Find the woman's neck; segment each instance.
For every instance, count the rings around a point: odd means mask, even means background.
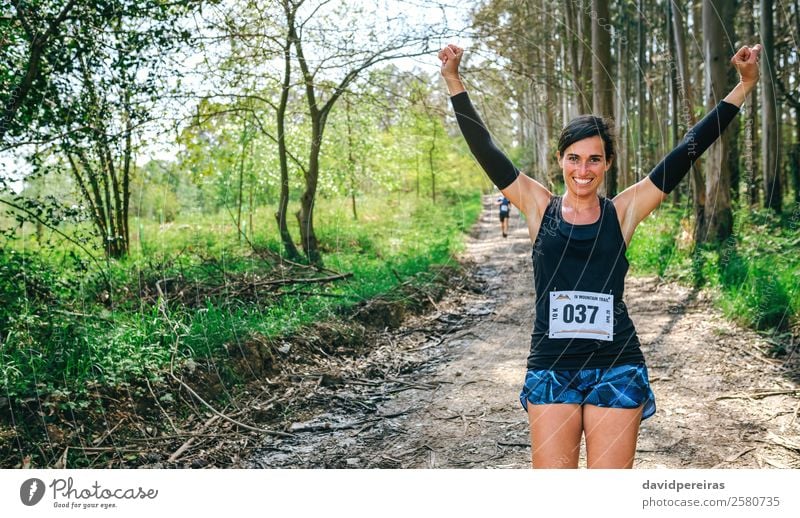
[[[569,208],[573,212],[577,214],[583,213],[587,211],[593,211],[600,207],[600,201],[598,195],[595,193],[585,196],[578,196],[567,191],[563,197],[562,200],[563,205]]]

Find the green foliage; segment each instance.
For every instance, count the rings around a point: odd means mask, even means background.
[[[691,282],[699,287],[708,286],[717,290],[719,303],[726,315],[746,325],[759,330],[785,330],[800,317],[800,291],[797,279],[800,274],[800,256],[789,251],[796,250],[800,240],[800,208],[788,216],[780,217],[767,210],[739,209],[735,215],[734,235],[722,244],[692,248],[686,229],[688,225],[681,211],[667,206],[644,221],[637,230],[628,252],[633,272],[654,273],[663,277]]]
[[[158,281],[166,290],[169,279],[183,279],[188,287],[221,286],[238,276],[275,275],[263,260],[238,243],[229,216],[178,215],[174,224],[163,225],[143,219],[141,228],[149,243],[124,260],[109,262],[110,294],[98,272],[62,259],[63,251],[34,254],[0,250],[0,342],[0,378],[5,393],[18,398],[57,390],[77,396],[94,384],[114,385],[161,375],[174,352],[179,363],[192,359],[218,362],[219,368],[225,371],[225,359],[236,353],[237,345],[253,336],[275,337],[292,333],[304,325],[335,317],[347,308],[371,297],[391,292],[398,284],[414,277],[435,275],[435,266],[451,263],[453,255],[461,249],[464,232],[475,222],[481,208],[478,191],[464,195],[449,191],[435,204],[403,193],[361,199],[361,217],[357,222],[351,218],[347,199],[338,198],[320,201],[317,208],[328,267],[353,274],[350,279],[308,288],[299,294],[264,293],[253,299],[243,299],[222,289],[218,293],[160,307],[154,287]],[[256,213],[260,231],[253,237],[256,246],[280,250],[266,208]]]
[[[663,208],[656,216],[652,216],[642,223],[636,233],[627,252],[627,258],[634,268],[655,273],[660,276],[664,276],[668,267],[673,260],[676,252],[677,241],[680,234],[680,221],[671,211],[668,216]],[[647,234],[647,239],[640,238],[641,234]]]

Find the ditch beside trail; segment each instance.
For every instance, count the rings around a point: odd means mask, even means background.
[[[534,306],[529,238],[523,219],[514,211],[509,238],[502,238],[492,197],[485,197],[483,211],[461,258],[468,266],[470,283],[450,290],[427,314],[407,318],[398,329],[385,332],[364,357],[354,358],[348,367],[336,360],[297,379],[315,386],[305,396],[317,402],[306,415],[294,415],[287,429],[294,437],[270,437],[248,447],[240,467],[360,468],[529,468],[530,450],[527,416],[517,398],[524,378]],[[800,468],[800,387],[791,373],[798,373],[797,361],[768,357],[771,346],[765,339],[726,320],[712,305],[709,293],[647,277],[628,276],[626,299],[642,343],[657,404],[657,414],[642,423],[635,464],[636,468]],[[341,375],[355,370],[361,373],[358,377]]]

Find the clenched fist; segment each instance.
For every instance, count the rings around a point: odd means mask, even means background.
[[[441,62],[441,74],[445,79],[458,78],[458,68],[465,49],[463,49],[453,44],[448,44],[437,54]]]
[[[742,83],[749,84],[757,82],[759,75],[758,57],[762,49],[761,44],[757,44],[751,47],[744,46],[732,57],[731,62],[737,70],[740,76]]]

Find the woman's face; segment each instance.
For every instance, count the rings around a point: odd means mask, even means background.
[[[597,135],[574,142],[564,150],[563,155],[558,155],[559,163],[562,169],[566,187],[569,193],[581,197],[590,195],[595,196],[598,188],[603,183],[605,172],[609,169],[611,162],[606,160],[602,138]]]

